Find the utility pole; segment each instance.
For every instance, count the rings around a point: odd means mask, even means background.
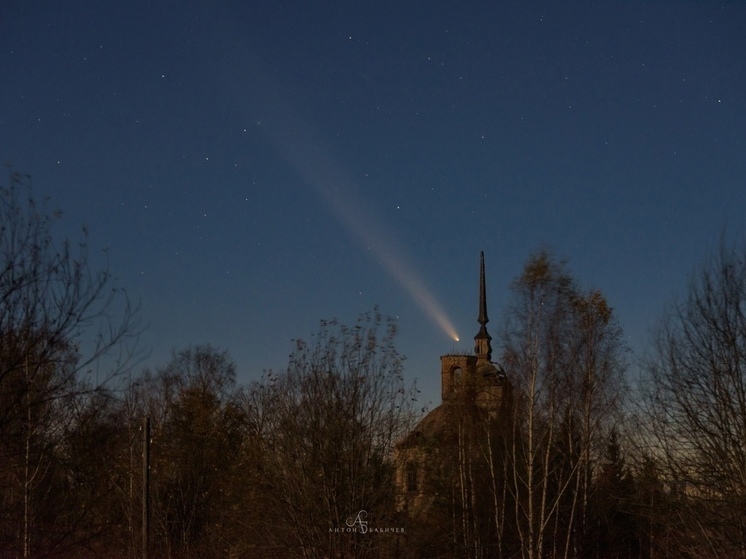
[[[149,519],[150,467],[150,417],[143,418],[143,463],[142,506],[142,559],[148,559],[149,535]]]

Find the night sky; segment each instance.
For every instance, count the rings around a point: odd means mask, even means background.
[[[5,0],[0,8],[0,162],[32,176],[34,192],[65,212],[59,233],[76,236],[79,226],[87,224],[94,249],[109,247],[111,271],[140,305],[146,329],[140,342],[150,353],[142,366],[165,364],[172,349],[207,342],[229,351],[238,364],[240,381],[258,378],[264,368],[283,368],[295,337],[308,338],[326,317],[349,323],[376,305],[399,322],[398,349],[407,356],[406,375],[417,379],[425,400],[439,401],[439,355],[456,350],[471,351],[477,324],[479,250],[485,250],[490,330],[496,338],[511,283],[530,254],[548,244],[585,287],[601,289],[615,309],[635,357],[644,352],[651,329],[672,297],[683,292],[693,268],[717,247],[721,236],[743,236],[746,194],[746,2],[675,1],[377,2],[299,2],[253,0],[248,2],[46,2]],[[461,340],[449,336],[449,323]]]

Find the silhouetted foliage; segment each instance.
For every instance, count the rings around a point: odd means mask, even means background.
[[[141,557],[143,529],[143,419],[150,418],[150,558],[285,557],[314,558],[567,558],[650,559],[664,557],[746,557],[746,375],[746,249],[726,247],[693,278],[687,297],[672,307],[657,332],[653,356],[649,359],[645,414],[632,421],[622,413],[626,348],[613,310],[600,290],[583,290],[565,266],[546,250],[531,256],[513,285],[513,297],[506,311],[499,366],[488,365],[479,375],[506,375],[499,407],[456,395],[440,415],[430,416],[437,430],[420,440],[411,430],[417,418],[415,387],[404,380],[403,361],[394,344],[397,325],[374,309],[349,327],[327,320],[309,341],[296,341],[286,368],[241,387],[229,353],[206,344],[178,349],[164,366],[132,375],[120,385],[106,384],[124,369],[136,331],[133,310],[105,267],[97,272],[89,259],[86,232],[77,244],[57,242],[51,227],[59,216],[31,199],[26,178],[14,174],[0,193],[0,551],[2,557]]]
[[[320,330],[311,343],[297,341],[286,370],[280,374],[268,373],[264,381],[254,387],[255,415],[251,424],[257,429],[253,434],[262,444],[262,481],[267,490],[266,499],[278,515],[266,528],[268,540],[274,548],[284,546],[284,557],[382,557],[397,542],[377,534],[345,534],[351,520],[363,510],[370,525],[389,526],[395,518],[392,453],[394,443],[406,434],[413,418],[415,391],[403,379],[403,358],[392,345],[396,329],[393,321],[384,322],[378,311],[362,316],[352,328],[333,322],[323,322]]]
[[[557,261],[548,251],[541,251],[528,260],[522,273],[513,285],[515,297],[507,313],[502,364],[515,389],[515,403],[511,420],[513,432],[511,436],[509,486],[516,503],[514,517],[520,555],[526,558],[583,556],[589,538],[590,504],[597,475],[595,466],[600,442],[618,417],[625,361],[621,331],[603,295],[595,290],[584,292],[568,272],[565,264]]]
[[[743,506],[746,495],[746,251],[743,245],[728,246],[723,242],[717,255],[694,275],[686,297],[672,306],[657,331],[654,354],[648,362],[647,420],[651,428],[646,439],[656,447],[655,458],[663,470],[675,507],[668,517],[671,521],[671,533],[678,553],[703,557],[746,557],[746,510]]]
[[[105,384],[123,370],[132,354],[132,344],[138,333],[134,312],[125,293],[115,286],[106,264],[98,270],[89,258],[89,247],[85,228],[77,242],[58,241],[52,227],[62,213],[49,210],[32,197],[28,177],[12,172],[8,185],[0,186],[0,554],[23,557],[38,557],[69,552],[74,548],[88,545],[104,527],[95,507],[104,498],[108,485],[99,486],[97,476],[87,477],[82,473],[95,461],[92,455],[78,461],[76,435],[87,427],[78,411],[103,403],[94,396],[96,392],[104,393]],[[97,451],[88,445],[84,452],[95,455]]]

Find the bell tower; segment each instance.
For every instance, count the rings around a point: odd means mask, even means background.
[[[452,354],[441,356],[441,393],[443,403],[458,400],[472,402],[483,408],[496,409],[502,399],[504,376],[491,360],[492,354],[491,338],[486,326],[488,322],[484,257],[484,253],[480,252],[478,323],[480,328],[475,336],[474,355]]]
[[[463,416],[482,421],[499,421],[512,407],[512,388],[503,370],[491,360],[492,354],[491,337],[486,329],[488,324],[484,255],[480,254],[478,323],[480,328],[474,338],[474,352],[441,355],[441,387],[442,403],[420,420],[414,430],[396,445],[397,460],[396,481],[401,497],[398,507],[412,517],[426,512],[433,503],[440,485],[433,483],[433,475],[440,476],[439,466],[445,457],[457,455],[463,450],[459,445],[457,435]]]

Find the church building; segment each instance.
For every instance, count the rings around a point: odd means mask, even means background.
[[[438,475],[454,457],[454,453],[458,453],[460,437],[463,437],[465,423],[500,421],[510,401],[511,388],[505,374],[492,360],[491,337],[487,330],[488,319],[484,263],[484,252],[480,256],[478,321],[479,329],[475,337],[474,354],[449,354],[441,356],[441,404],[432,410],[419,422],[411,433],[396,445],[396,481],[400,497],[400,509],[414,515],[425,511],[438,491]]]

